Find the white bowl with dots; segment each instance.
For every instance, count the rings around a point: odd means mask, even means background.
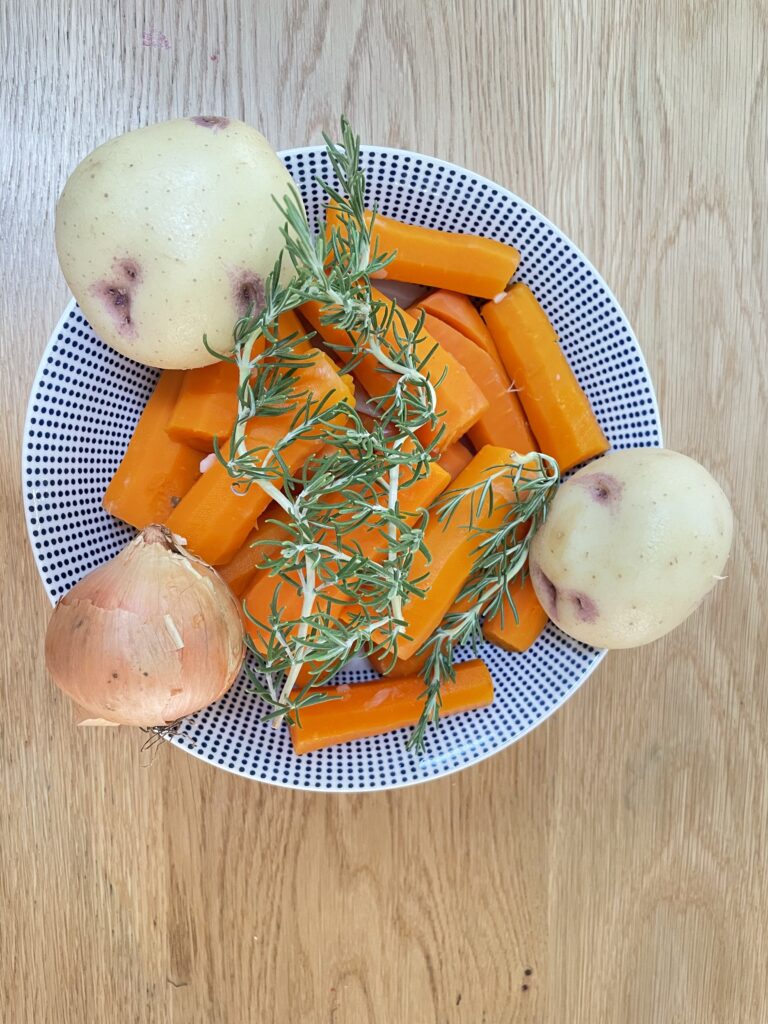
[[[563,348],[613,448],[654,447],[662,443],[656,399],[643,356],[622,310],[595,268],[551,222],[508,190],[463,168],[407,151],[363,146],[362,158],[367,180],[367,204],[394,218],[435,228],[484,235],[513,245],[522,252],[517,278],[529,285],[560,335]],[[362,791],[388,789],[436,778],[473,764],[512,744],[553,713],[591,673],[605,653],[573,641],[551,624],[528,652],[513,655],[486,643],[480,651],[494,679],[495,699],[490,707],[444,719],[427,737],[427,753],[420,758],[406,750],[407,729],[296,757],[286,729],[263,723],[264,705],[248,689],[244,674],[221,701],[185,720],[171,743],[207,762],[244,777],[293,788],[322,791]],[[30,395],[22,452],[24,499],[30,539],[45,588],[53,603],[93,567],[113,557],[134,534],[134,530],[109,516],[101,507],[102,496],[122,457],[137,421],[159,374],[109,349],[93,332],[73,301],[64,313],[45,350]],[[305,147],[280,154],[302,195],[310,222],[316,225],[322,217],[322,193],[314,177],[332,177],[323,147]],[[364,663],[347,667],[337,678],[348,683],[371,678],[376,674]]]

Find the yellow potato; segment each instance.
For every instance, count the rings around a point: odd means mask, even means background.
[[[539,600],[554,622],[574,638],[598,647],[625,648],[652,642],[680,624],[697,606],[722,574],[731,546],[734,519],[726,496],[705,468],[687,456],[665,449],[634,449],[607,454],[581,469],[560,488],[552,503],[547,520],[532,542],[530,558],[531,578]]]
[[[194,117],[157,124],[124,134],[98,147],[78,165],[65,185],[56,210],[56,247],[64,276],[93,329],[114,349],[140,362],[163,368],[190,368],[216,361],[204,347],[203,334],[216,351],[231,351],[234,325],[251,307],[262,308],[265,280],[283,247],[282,218],[272,197],[282,200],[296,186],[262,134],[243,123],[219,117]]]

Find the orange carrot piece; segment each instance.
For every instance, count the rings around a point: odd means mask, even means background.
[[[429,358],[422,370],[432,382],[441,382],[437,388],[437,410],[439,417],[436,427],[424,426],[417,434],[424,445],[432,441],[442,425],[444,429],[440,442],[441,449],[448,446],[460,437],[488,409],[488,402],[470,376],[454,357],[423,331],[416,345],[417,358],[424,360]],[[365,355],[351,371],[370,396],[379,397],[391,390],[397,379],[396,375],[384,369],[373,355]],[[306,302],[301,308],[302,314],[324,341],[333,348],[350,350],[353,344],[347,333],[321,322],[321,307],[319,303]],[[396,351],[397,341],[393,326],[387,334],[386,341],[390,346],[390,355]],[[409,331],[415,324],[415,320],[406,313],[402,313]],[[391,301],[374,290],[374,297],[391,305]]]
[[[548,617],[537,598],[530,577],[528,575],[521,584],[518,578],[510,589],[518,617],[518,622],[508,603],[504,609],[503,622],[501,611],[485,621],[482,628],[486,640],[508,651],[523,652],[532,645],[544,629],[548,621]]]
[[[237,414],[238,402],[239,371],[236,365],[223,359],[211,365],[190,370],[186,373],[179,396],[168,423],[168,433],[175,440],[205,452],[213,451],[215,438],[222,447],[231,434]],[[292,335],[302,336],[307,333],[294,311],[288,311],[280,315],[278,323],[278,335],[285,339]],[[264,338],[257,338],[253,347],[253,356],[260,354],[264,348]]]
[[[409,467],[404,467],[401,471],[401,481],[398,497],[401,513],[414,513],[423,508],[427,508],[450,483],[451,477],[447,470],[437,462],[431,462],[427,473],[414,480],[413,470]]]
[[[491,334],[477,309],[467,295],[444,290],[432,292],[414,304],[429,314],[443,321],[472,341],[496,362],[508,384],[509,380]]]
[[[286,527],[289,517],[287,512],[275,505],[266,510],[263,522],[251,531],[243,545],[231,560],[217,569],[218,573],[225,581],[236,596],[241,596],[248,588],[256,574],[264,570],[263,560],[273,558],[279,545],[290,537]]]
[[[446,470],[449,475],[451,480],[454,480],[466,467],[472,459],[473,453],[461,441],[457,441],[443,451],[438,462],[441,467]]]
[[[185,538],[191,551],[213,566],[228,563],[242,546],[254,523],[272,499],[255,483],[243,493],[233,491],[234,481],[218,459],[199,479],[167,519],[168,528]],[[295,378],[297,394],[309,394],[318,403],[332,393],[335,400],[353,404],[354,396],[325,353],[314,349],[311,365],[298,370]],[[249,423],[246,435],[247,447],[251,450],[263,449],[262,459],[283,438],[296,414],[293,410],[281,415],[258,417]],[[319,436],[296,439],[282,451],[282,457],[290,472],[294,472],[313,454],[323,446],[325,439]]]
[[[509,374],[519,389],[519,396],[541,451],[555,458],[563,472],[608,449],[608,442],[559,344],[557,335],[543,310],[527,286],[517,282],[500,302],[490,302],[484,305],[482,314],[494,338],[496,346]]]
[[[166,427],[183,383],[185,371],[166,370],[161,375],[154,391],[141,415],[120,465],[105,492],[102,504],[108,513],[139,529],[151,524],[164,522],[173,508],[192,486],[200,474],[200,453],[169,438],[166,432]]]
[[[171,414],[167,428],[169,436],[174,440],[204,452],[212,452],[214,439],[223,444],[230,434],[237,414],[237,394],[239,379],[238,367],[230,362],[221,360],[214,364],[187,371],[178,399]]]
[[[272,631],[270,625],[270,611],[276,594],[282,624],[297,621],[302,615],[303,596],[298,581],[294,583],[281,578],[272,576],[269,571],[263,570],[256,573],[246,592],[243,605],[247,614],[244,619],[245,630],[251,638],[257,650],[262,654],[266,652],[272,639]],[[330,607],[327,598],[317,598],[314,609],[315,613],[322,607]],[[335,598],[338,594],[335,590],[331,597]]]
[[[242,605],[243,625],[257,651],[265,656],[274,640],[270,617],[272,602],[276,599],[280,614],[281,625],[297,621],[301,618],[303,607],[303,595],[298,585],[281,578],[274,577],[266,570],[257,573],[248,590]],[[295,693],[313,678],[315,682],[327,681],[336,673],[338,666],[331,664],[304,661],[291,691]],[[313,612],[339,615],[339,589],[331,587],[315,599]],[[291,630],[283,628],[282,633],[285,640],[295,637],[295,628]]]
[[[462,499],[448,522],[441,522],[433,512],[424,535],[424,543],[431,556],[429,562],[421,551],[414,558],[411,575],[419,584],[422,594],[410,598],[403,608],[406,635],[398,640],[398,656],[403,659],[412,657],[420,646],[437,627],[451,607],[472,570],[484,531],[496,529],[503,521],[509,503],[516,500],[510,472],[495,478],[501,468],[519,465],[516,453],[506,448],[486,445],[455,480],[451,491],[462,490],[492,479],[493,507],[486,500],[479,509],[477,501],[468,496]]]
[[[271,500],[259,486],[253,485],[244,493],[235,493],[232,488],[236,483],[217,459],[201,477],[168,518],[167,524],[171,530],[185,539],[190,550],[212,566],[230,562],[247,536],[253,524]],[[280,431],[282,417],[275,417],[273,423],[259,430],[254,428],[247,435],[248,448],[272,447],[289,425],[284,422]],[[304,443],[297,455],[296,463],[312,454],[312,446]],[[289,457],[288,462],[291,469],[296,468]]]
[[[246,591],[257,573],[265,568],[262,562],[275,556],[277,546],[291,537],[287,528],[289,514],[276,503],[272,503],[248,535],[244,543],[229,562],[217,567],[218,573],[228,584],[235,595],[240,596]]]
[[[330,694],[338,699],[307,707],[300,712],[300,725],[291,724],[290,732],[295,752],[299,755],[333,745],[380,734],[417,724],[423,708],[424,680],[419,676],[390,681],[386,680],[324,688],[317,691]],[[478,659],[457,665],[455,682],[444,684],[441,690],[441,717],[490,705],[493,699],[493,684],[489,671],[483,662]]]
[[[292,336],[296,336],[301,337],[309,333],[302,322],[295,310],[289,310],[280,314],[278,318],[278,335],[281,339],[285,340]],[[299,351],[305,350],[309,343],[308,341],[302,341],[299,346]],[[253,352],[257,352],[256,347]]]
[[[427,657],[427,653],[417,654],[407,659],[399,658],[392,659],[391,654],[384,654],[378,651],[371,654],[369,659],[373,667],[380,675],[392,678],[399,678],[420,675],[424,667]]]
[[[468,431],[468,436],[477,451],[487,444],[499,445],[524,453],[536,450],[536,441],[529,427],[520,401],[515,393],[510,391],[506,375],[502,376],[493,360],[454,328],[428,314],[425,318],[425,326],[429,333],[469,371],[488,400],[489,408]]]
[[[521,254],[514,248],[495,240],[475,235],[452,233],[408,224],[377,214],[373,222],[371,240],[381,254],[395,253],[394,259],[375,276],[434,287],[486,298],[491,298],[507,287],[519,264]],[[326,229],[344,230],[337,208],[329,206],[326,212]],[[372,214],[368,210],[365,217],[370,226]]]

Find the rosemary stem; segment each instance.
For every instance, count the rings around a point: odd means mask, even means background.
[[[291,692],[303,665],[307,652],[304,642],[308,634],[309,628],[309,618],[312,613],[316,597],[315,586],[316,580],[315,563],[308,555],[305,560],[305,566],[301,620],[297,633],[297,659],[290,668],[280,695],[280,703],[285,703]],[[274,723],[278,724],[281,719],[276,718]]]
[[[397,507],[399,493],[400,471],[400,463],[396,462],[389,470],[388,493],[388,511],[394,513]],[[393,596],[391,602],[393,625],[393,631],[396,637],[403,630],[402,620],[403,616],[403,608],[402,595],[396,592]],[[397,560],[397,554],[394,546],[398,538],[398,531],[397,524],[392,517],[388,525],[388,535],[389,539],[388,552],[388,562],[395,567]],[[397,441],[394,447],[398,451],[402,446],[403,441]]]

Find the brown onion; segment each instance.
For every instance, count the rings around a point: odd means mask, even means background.
[[[221,697],[237,677],[244,655],[243,632],[238,605],[227,585],[210,566],[188,553],[167,527],[150,524],[116,557],[84,577],[58,602],[47,629],[45,651],[47,667],[56,684],[86,712],[86,717],[116,724],[143,726],[163,726],[201,709]]]

